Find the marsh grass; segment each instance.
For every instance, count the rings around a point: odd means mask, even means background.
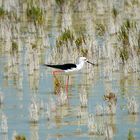
[[[65,28],[64,30],[60,35],[56,41],[56,47],[59,48],[63,46],[64,45],[66,45],[68,48],[68,43],[69,41],[72,45],[73,39],[74,41],[74,36],[72,31],[68,28],[68,29]]]
[[[119,31],[117,35],[118,39],[118,42],[119,40],[122,44],[122,47],[119,48],[119,54],[121,59],[123,63],[124,64],[129,58],[132,52],[131,48],[135,46],[130,46],[130,31],[138,30],[137,29],[137,25],[135,21],[128,19],[126,19],[121,26]]]
[[[104,36],[106,31],[106,28],[104,24],[102,23],[96,23],[95,27],[95,31],[98,36]]]
[[[87,57],[89,52],[88,46],[87,48],[86,46],[87,44],[86,43],[87,37],[83,34],[79,35],[81,36],[75,37],[75,42],[74,42],[77,48],[77,50],[80,54],[82,56]]]
[[[30,117],[30,123],[34,124],[38,123],[39,119],[39,107],[37,101],[34,99],[33,99],[31,104],[30,105],[29,109]]]
[[[76,46],[79,47],[86,43],[85,40],[86,37],[82,34],[82,35],[76,38],[75,41]]]
[[[17,42],[13,41],[12,44],[11,48],[11,52],[12,54],[17,53],[18,53],[18,46]]]
[[[69,53],[70,55],[70,52],[74,54],[74,53],[78,52],[81,56],[83,56],[87,57],[88,55],[88,47],[86,47],[86,43],[87,43],[86,41],[87,37],[85,35],[81,34],[77,37],[75,36],[77,35],[74,35],[73,31],[68,28],[67,29],[65,28],[63,32],[59,35],[56,41],[56,46],[58,50],[58,52],[62,52],[62,48],[65,47],[69,50],[67,50]]]
[[[128,115],[129,114],[133,114],[134,115],[139,113],[139,105],[134,96],[130,97],[128,97],[127,102]]]
[[[70,119],[75,119],[76,107],[80,108],[79,118],[83,118],[78,127],[82,127],[88,124],[87,119],[89,113],[94,110],[94,105],[90,103],[93,96],[89,96],[89,101],[86,96],[83,97],[81,106],[78,105],[79,98],[73,94],[77,92],[77,88],[81,88],[83,90],[78,84],[85,84],[90,94],[95,91],[100,92],[102,89],[96,90],[98,82],[103,81],[102,84],[106,85],[106,82],[102,76],[102,70],[107,67],[108,78],[112,84],[107,84],[107,85],[122,89],[121,92],[126,93],[130,91],[125,89],[129,86],[129,82],[125,82],[122,84],[118,75],[122,72],[120,67],[122,63],[128,67],[123,66],[126,70],[130,67],[133,67],[135,63],[139,66],[140,46],[140,32],[137,28],[136,21],[140,18],[127,15],[128,19],[124,19],[128,11],[126,11],[115,5],[110,1],[106,3],[98,0],[94,2],[94,6],[89,2],[81,0],[72,0],[68,1],[64,0],[24,0],[20,2],[19,7],[12,7],[11,5],[20,1],[14,0],[0,9],[0,29],[2,41],[6,42],[3,46],[9,46],[10,53],[5,51],[6,52],[4,58],[7,57],[6,61],[2,62],[1,66],[6,65],[5,69],[3,70],[6,76],[3,83],[5,82],[6,88],[13,88],[12,84],[17,88],[19,80],[10,77],[9,75],[13,74],[13,68],[9,67],[9,63],[18,56],[19,60],[16,69],[19,69],[16,74],[22,74],[23,76],[21,82],[22,89],[27,88],[28,91],[27,82],[29,78],[29,88],[33,90],[26,92],[38,93],[38,96],[42,97],[46,101],[44,97],[48,98],[48,94],[43,93],[45,88],[45,93],[49,93],[46,85],[44,88],[42,82],[49,82],[47,78],[44,78],[45,73],[39,65],[40,63],[44,63],[44,57],[41,62],[38,60],[42,54],[46,56],[47,62],[56,64],[66,62],[74,62],[78,56],[85,56],[90,60],[99,62],[99,67],[94,69],[93,67],[87,66],[84,72],[82,71],[79,76],[75,76],[74,80],[70,81],[72,94],[68,95],[70,100],[69,108],[73,111],[64,109],[62,113],[58,111],[59,107],[55,102],[50,104],[55,104],[54,107],[48,106],[47,118],[54,129],[54,136],[58,128],[62,127],[62,130],[58,131],[63,133],[63,125],[66,121],[66,125],[71,125],[70,127],[76,126],[77,124]],[[116,110],[117,98],[115,94],[108,94],[104,96],[105,106],[99,104],[96,108],[96,115],[95,119],[116,115],[117,120],[116,121],[118,124],[118,116],[123,114]],[[30,118],[30,122],[34,125],[42,123],[44,119],[41,112],[44,109],[42,104],[39,111],[35,101],[29,108],[32,109]],[[64,85],[64,78],[57,76],[53,80],[54,92],[59,96],[54,95],[57,99],[61,94],[62,99],[65,99]],[[98,134],[99,125],[93,117],[89,116],[89,128],[94,134]],[[60,117],[59,126],[55,128],[54,124],[57,123],[52,115],[52,111],[57,115],[56,109]],[[47,135],[53,136],[50,133],[43,124],[38,130],[39,132],[46,129]],[[112,23],[115,34],[111,35],[108,30],[112,21]],[[46,48],[48,49],[41,51],[40,47],[44,38]],[[112,65],[115,61],[115,67],[119,67],[117,72],[117,79]],[[120,125],[117,124],[119,131],[114,133],[117,136],[122,134]],[[19,99],[19,105],[24,102],[26,94],[22,99]],[[11,105],[11,102],[6,102],[5,111],[9,110],[6,106]],[[109,118],[109,123],[107,133],[110,131],[110,124],[113,124]],[[134,140],[132,133],[129,133],[129,140]],[[100,101],[95,92],[94,101]],[[26,139],[21,136],[23,135],[18,135],[16,139]],[[23,46],[23,51],[18,51],[19,46]],[[108,10],[110,4],[114,6],[112,10]],[[95,10],[91,11],[88,10],[90,5]],[[27,69],[23,61],[26,56],[25,63],[28,63]],[[82,80],[81,76],[85,73],[88,73]],[[44,137],[44,134],[38,133],[40,138]],[[11,122],[11,114],[7,114]],[[46,37],[49,37],[49,42],[46,42]],[[118,97],[120,105],[123,102]],[[62,115],[64,112],[69,112],[69,114]],[[133,34],[137,37],[133,41]],[[21,45],[16,39],[20,39]],[[68,135],[64,133],[63,136],[67,137]],[[64,100],[60,104],[65,104]],[[75,133],[70,131],[70,135]],[[45,3],[49,4],[49,6],[43,4]],[[13,129],[11,125],[9,130]],[[12,83],[17,80],[16,84]],[[62,9],[62,13],[58,12]],[[96,11],[100,10],[100,14]],[[125,125],[123,129],[127,129]],[[97,8],[95,3],[98,3]],[[83,134],[78,136],[83,137]],[[118,12],[123,10],[125,12]],[[22,21],[17,18],[20,17]],[[9,53],[15,54],[13,56]],[[90,106],[86,108],[87,104]],[[23,119],[27,120],[24,113],[25,118]],[[125,124],[130,123],[126,121]],[[133,126],[137,128],[140,126]],[[134,87],[136,90],[137,85]],[[3,60],[2,56],[0,60]],[[29,71],[29,77],[27,76]],[[105,87],[101,85],[103,89]],[[5,92],[9,92],[5,90],[3,86]],[[27,98],[31,98],[28,95]],[[112,45],[116,44],[115,47]],[[134,2],[135,0],[130,0]],[[47,23],[45,19],[47,19]],[[23,109],[27,109],[27,107]],[[101,134],[103,134],[101,130]],[[87,132],[85,132],[86,136]]]
[[[62,6],[64,4],[65,0],[55,0],[55,1],[58,6]]]
[[[136,22],[134,21],[129,20],[131,19],[126,19],[123,23],[121,27],[120,28],[120,29],[118,33],[118,40],[121,41],[122,41],[123,45],[129,45],[129,34],[131,29],[136,29]]]
[[[119,49],[120,55],[121,61],[122,59],[122,61],[124,65],[127,60],[128,60],[129,56],[128,48],[126,47],[127,48],[124,47]]]
[[[119,13],[117,9],[114,7],[113,6],[111,13],[112,11],[112,16],[115,20],[116,19]]]
[[[140,55],[140,32],[139,30],[138,39],[138,44],[137,53],[139,57]]]
[[[2,8],[4,7],[0,7],[0,19],[4,17],[6,13],[4,9]]]
[[[32,48],[33,50],[38,48],[37,45],[38,44],[32,44]]]
[[[26,11],[27,18],[29,22],[33,22],[38,25],[43,25],[45,22],[45,18],[43,14],[43,10],[41,8],[32,6],[30,7],[28,7]]]
[[[87,57],[88,55],[88,48],[81,48],[80,51],[81,56]]]
[[[70,9],[72,4],[72,0],[67,1],[65,0],[55,0],[55,3],[58,9],[58,11],[62,13],[67,12],[68,9]]]

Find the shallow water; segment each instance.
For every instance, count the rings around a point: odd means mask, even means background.
[[[32,75],[28,75],[28,69],[26,55],[26,37],[31,37],[32,39],[32,34],[25,31],[25,34],[21,33],[21,39],[22,50],[19,54],[20,63],[12,67],[8,67],[8,62],[11,58],[10,59],[9,53],[2,51],[0,54],[0,91],[4,97],[4,101],[0,108],[0,122],[1,120],[2,112],[7,116],[8,120],[8,133],[6,134],[0,133],[0,140],[11,140],[15,130],[19,134],[26,136],[27,140],[46,140],[44,139],[54,140],[58,139],[65,140],[73,139],[74,140],[85,140],[92,139],[99,140],[103,140],[106,138],[103,136],[89,134],[87,125],[88,119],[89,114],[95,114],[95,106],[98,104],[104,105],[103,95],[108,91],[111,91],[115,93],[117,97],[117,108],[116,115],[95,116],[95,122],[99,124],[103,122],[108,122],[111,127],[113,131],[113,140],[123,140],[127,139],[129,129],[132,129],[136,140],[140,140],[140,114],[133,115],[129,115],[127,111],[126,102],[126,97],[134,96],[139,104],[140,98],[140,79],[138,79],[138,73],[129,73],[127,77],[125,77],[123,71],[117,72],[113,72],[111,79],[105,78],[104,73],[106,65],[106,61],[100,59],[99,66],[91,67],[90,65],[86,65],[82,71],[78,73],[71,74],[70,79],[68,97],[68,101],[66,105],[62,106],[57,106],[56,110],[51,111],[51,118],[47,120],[46,110],[46,104],[50,102],[50,98],[57,99],[57,97],[54,93],[54,78],[51,69],[43,67],[41,64],[45,63],[46,59],[51,55],[51,51],[52,47],[48,52],[48,48],[44,49],[41,53],[40,60],[40,66],[39,70],[34,71]],[[101,14],[88,11],[86,12],[82,11],[80,12],[72,13],[72,29],[77,33],[85,33],[91,36],[95,37],[94,29],[92,25],[94,25],[94,21],[101,20],[103,23],[108,21],[108,15],[103,16],[101,12]],[[60,24],[62,16],[61,13],[57,13],[54,8],[53,10],[48,12],[47,18],[47,24],[44,28],[46,33],[49,37],[50,46],[55,46],[56,37],[61,29]],[[29,109],[31,102],[33,98],[39,102],[44,102],[44,108],[39,110],[39,123],[31,123],[29,115]],[[88,98],[88,107],[81,107],[80,102],[79,93],[83,94],[86,93]],[[59,77],[62,84],[65,85],[67,75],[60,74],[56,76]],[[95,38],[101,46],[104,44],[103,39]],[[81,118],[77,115],[81,112]],[[66,21],[67,25],[70,21]],[[139,110],[140,113],[140,107]]]
[[[98,68],[91,68],[96,72],[92,80],[89,73],[81,72],[70,75],[69,98],[68,104],[64,106],[58,106],[56,111],[53,112],[50,120],[47,120],[45,114],[45,110],[40,110],[39,114],[40,118],[38,123],[30,123],[29,118],[29,108],[31,101],[33,97],[46,103],[48,102],[51,97],[55,98],[53,81],[54,79],[49,68],[47,69],[41,66],[39,71],[35,71],[33,75],[29,76],[27,71],[28,71],[26,66],[20,66],[20,73],[21,74],[17,75],[13,73],[9,76],[6,76],[6,70],[3,68],[6,62],[5,56],[1,55],[0,60],[0,79],[1,91],[4,96],[4,102],[1,106],[0,111],[5,113],[8,118],[8,134],[4,134],[0,133],[0,137],[4,140],[6,136],[10,139],[15,131],[26,136],[29,140],[58,139],[92,139],[101,140],[105,138],[102,136],[94,135],[90,135],[88,131],[87,122],[87,117],[89,113],[95,114],[95,108],[96,104],[104,104],[103,97],[105,93],[106,89],[112,89],[112,91],[116,93],[118,99],[117,106],[117,110],[116,115],[112,116],[95,116],[95,120],[99,123],[104,120],[108,120],[113,130],[113,139],[117,140],[120,139],[127,139],[128,129],[133,129],[134,134],[136,139],[140,139],[140,119],[139,115],[128,115],[126,108],[126,101],[125,96],[135,96],[137,101],[140,101],[140,82],[137,78],[137,74],[129,74],[128,78],[124,78],[122,73],[114,72],[112,81],[106,81],[103,76],[101,67],[100,73],[98,69],[102,66]],[[81,92],[86,92],[88,96],[88,108],[80,108],[79,94],[77,94]],[[78,111],[80,111],[84,114],[82,118],[77,117]],[[61,75],[62,79],[61,80],[63,81],[67,75]],[[86,71],[86,68],[82,71]]]

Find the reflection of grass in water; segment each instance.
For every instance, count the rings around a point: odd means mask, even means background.
[[[120,80],[120,85],[121,95],[125,95],[126,93],[126,85],[127,79],[124,78]]]
[[[138,120],[138,114],[129,114],[128,117],[128,121],[134,123],[136,123]]]
[[[61,89],[63,86],[62,82],[61,84],[62,78],[60,76],[56,76],[58,77],[54,76],[54,92],[55,94],[59,94]]]
[[[16,137],[15,135],[15,140],[26,140],[26,137],[22,135],[17,135]]]
[[[128,140],[135,140],[135,138],[132,130],[129,130],[128,135]]]

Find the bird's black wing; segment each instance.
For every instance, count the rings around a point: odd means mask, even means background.
[[[76,64],[69,63],[67,64],[58,65],[54,65],[44,64],[44,66],[45,66],[58,69],[65,70],[69,69],[76,68]]]

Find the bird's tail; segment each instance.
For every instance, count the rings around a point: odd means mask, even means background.
[[[44,64],[41,66],[53,67],[53,65],[45,64]]]
[[[62,69],[60,67],[62,66],[60,65],[53,65],[47,64],[43,64],[43,66],[52,67],[50,68]]]
[[[42,64],[42,66],[47,66],[47,64]]]

